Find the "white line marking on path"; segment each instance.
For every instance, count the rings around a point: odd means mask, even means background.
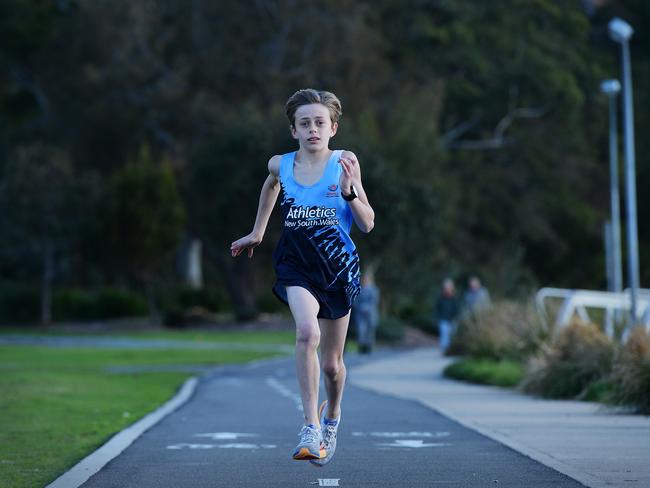
[[[259,437],[259,434],[242,433],[224,432],[217,432],[213,433],[204,433],[194,434],[194,437],[207,437],[213,440],[235,440],[241,437]]]
[[[303,411],[302,400],[299,394],[293,392],[281,383],[274,377],[267,377],[266,382],[268,386],[269,386],[282,396],[291,400],[295,403],[296,407],[299,411]]]
[[[211,449],[217,446],[214,444],[195,444],[185,443],[181,443],[179,444],[169,445],[168,444],[167,449],[174,449],[174,450],[187,448],[188,449]]]
[[[434,447],[441,447],[449,445],[445,443],[431,443],[425,444],[423,440],[416,440],[410,439],[406,440],[402,439],[397,439],[391,444],[386,443],[377,445],[382,446],[388,447],[407,448],[411,448]]]
[[[362,437],[368,436],[375,437],[385,437],[389,438],[406,437],[434,437],[438,438],[443,437],[447,437],[451,434],[448,432],[433,432],[435,433],[427,432],[372,432],[368,433],[362,432],[353,432],[352,434],[353,436]]]
[[[261,449],[269,449],[276,448],[276,445],[266,444],[253,444],[241,443],[219,444],[202,444],[180,443],[179,444],[169,445],[168,444],[167,449],[179,450],[184,449],[197,449],[197,450],[218,448],[221,449],[248,449],[252,450]]]
[[[98,449],[82,460],[68,471],[52,482],[45,488],[77,488],[106,465],[110,461],[116,457],[130,445],[143,433],[189,400],[198,384],[197,377],[190,377],[183,385],[176,395],[163,405],[138,421],[115,435],[111,439]]]

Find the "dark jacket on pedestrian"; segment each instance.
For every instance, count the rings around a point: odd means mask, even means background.
[[[450,295],[443,293],[441,293],[436,303],[436,312],[438,320],[455,321],[459,314],[460,310],[459,303],[455,295]]]

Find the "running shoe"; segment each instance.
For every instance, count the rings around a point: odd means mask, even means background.
[[[325,456],[318,459],[313,459],[309,461],[316,466],[324,466],[330,462],[335,452],[337,443],[337,431],[340,421],[341,415],[336,419],[327,419],[325,416],[327,401],[325,401],[320,405],[319,414],[321,425],[321,433],[325,452]]]
[[[298,460],[310,460],[319,459],[325,456],[325,453],[322,449],[322,437],[321,430],[317,427],[311,424],[303,426],[303,427],[298,435],[300,436],[300,441],[293,453],[293,459]]]

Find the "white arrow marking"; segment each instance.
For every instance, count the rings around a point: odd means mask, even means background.
[[[182,449],[186,448],[191,449],[210,449],[216,446],[213,444],[197,444],[179,443],[181,444],[169,445],[168,444],[167,449]]]
[[[216,432],[214,433],[204,433],[194,434],[195,437],[206,437],[210,438],[214,440],[235,440],[241,437],[257,437],[259,434],[240,433],[228,432]]]
[[[397,439],[391,444],[378,444],[381,446],[391,447],[408,448],[436,447],[441,447],[449,444],[441,443],[431,443],[425,444],[423,440],[411,440]]]

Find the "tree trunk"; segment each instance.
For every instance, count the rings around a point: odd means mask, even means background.
[[[144,278],[144,285],[148,308],[150,324],[155,326],[160,325],[161,321],[160,311],[159,311],[156,298],[153,281],[149,276]]]
[[[51,324],[52,283],[54,278],[54,252],[52,240],[47,239],[44,244],[42,255],[43,263],[43,268],[41,294],[41,323],[43,326],[47,326]]]
[[[184,284],[189,285],[191,288],[199,290],[203,288],[202,253],[202,241],[196,238],[192,238],[185,236],[177,252],[176,264],[178,273],[179,273]]]

